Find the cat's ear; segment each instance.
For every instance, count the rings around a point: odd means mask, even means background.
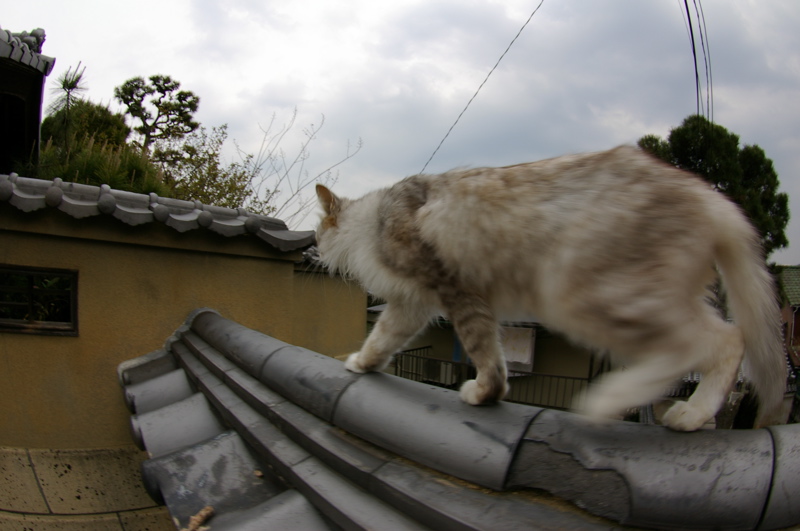
[[[316,188],[317,197],[327,216],[335,215],[339,210],[341,202],[339,198],[325,186],[317,183]]]

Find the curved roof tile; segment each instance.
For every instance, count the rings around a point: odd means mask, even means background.
[[[677,433],[658,426],[619,422],[597,425],[571,413],[509,403],[477,407],[462,404],[455,392],[383,374],[358,375],[345,371],[341,362],[250,330],[207,309],[194,312],[160,351],[123,363],[118,370],[140,444],[155,456],[144,465],[144,482],[156,500],[162,498],[181,524],[207,504],[219,509],[210,524],[215,530],[279,526],[286,513],[309,522],[307,529],[361,528],[398,529],[608,529],[617,525],[659,528],[773,529],[800,524],[800,510],[792,500],[800,485],[800,425],[788,425],[763,429]],[[209,475],[227,463],[248,460],[233,478]],[[266,483],[250,490],[248,468]],[[185,491],[197,494],[185,504]],[[181,428],[190,417],[192,429]],[[544,489],[557,498],[537,494]]]
[[[160,197],[155,194],[141,194],[113,189],[106,185],[96,186],[64,181],[59,178],[49,181],[12,175],[0,175],[0,203],[8,203],[25,213],[46,208],[55,208],[77,219],[98,216],[111,216],[129,225],[133,226],[156,222],[169,226],[179,232],[206,229],[226,237],[251,234],[284,252],[306,248],[315,242],[314,231],[290,231],[284,222],[275,218],[253,214],[242,208],[233,209],[202,204],[198,201],[188,201]]]

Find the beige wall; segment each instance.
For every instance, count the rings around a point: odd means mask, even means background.
[[[0,333],[0,446],[40,448],[96,448],[130,444],[128,417],[116,377],[117,364],[160,348],[194,308],[212,307],[224,316],[285,341],[330,354],[358,344],[364,336],[365,298],[338,279],[294,273],[299,253],[279,254],[253,236],[227,238],[201,230],[182,233],[156,223],[133,228],[113,220],[75,220],[58,212],[23,214],[0,209],[0,264],[75,269],[79,271],[78,294],[79,338]]]
[[[533,372],[554,375],[586,378],[589,374],[591,355],[590,351],[574,344],[559,334],[546,332],[537,334],[534,358]]]
[[[455,344],[455,337],[452,325],[448,324],[442,324],[432,323],[408,344],[404,349],[409,349],[420,348],[430,346],[431,347],[430,357],[450,361],[453,359],[453,355]],[[463,352],[461,361],[466,361]]]
[[[304,271],[298,268],[294,275],[294,295],[292,299],[294,306],[293,335],[292,343],[333,357],[341,356],[357,351],[366,337],[366,295],[356,282],[344,282],[340,277],[333,277],[326,273]]]

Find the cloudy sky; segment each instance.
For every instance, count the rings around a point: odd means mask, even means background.
[[[290,155],[302,139],[302,129],[326,117],[306,167],[312,175],[339,160],[361,139],[363,148],[340,168],[337,191],[353,197],[418,172],[540,0],[291,0],[141,0],[134,2],[40,0],[4,6],[0,26],[14,32],[43,27],[48,35],[43,52],[58,59],[45,95],[48,103],[55,78],[82,61],[90,99],[118,109],[112,89],[132,77],[168,74],[202,98],[196,118],[207,127],[228,123],[231,137],[246,151],[255,152],[271,119],[282,125],[298,110],[295,134],[284,139],[283,147]],[[647,132],[664,136],[696,109],[694,65],[682,0],[546,0],[497,68],[425,171],[440,172],[458,166],[504,165],[634,142]],[[704,0],[702,4],[706,24],[713,91],[713,120],[739,135],[743,144],[759,144],[774,162],[794,215],[787,232],[792,246],[771,256],[777,263],[800,264],[800,31],[800,3],[795,0]]]

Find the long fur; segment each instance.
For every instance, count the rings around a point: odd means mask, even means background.
[[[533,318],[587,346],[608,350],[627,370],[608,373],[585,398],[586,413],[602,418],[651,401],[680,376],[697,369],[705,375],[690,401],[678,403],[664,416],[664,423],[677,430],[695,430],[713,416],[725,400],[746,351],[747,368],[760,400],[759,424],[778,423],[785,371],[773,283],[762,258],[756,232],[736,206],[697,177],[662,163],[633,147],[624,146],[606,152],[568,156],[515,166],[451,171],[441,175],[417,175],[356,200],[340,198],[323,186],[316,188],[324,213],[316,235],[321,258],[330,269],[358,279],[366,289],[387,301],[387,308],[360,351],[349,358],[345,367],[356,372],[378,370],[435,316],[448,315],[478,372],[476,380],[465,383],[460,394],[467,403],[478,404],[501,399],[507,391],[505,364],[497,335],[497,321]],[[736,325],[725,323],[704,300],[707,286],[713,281],[715,264],[722,273]]]

